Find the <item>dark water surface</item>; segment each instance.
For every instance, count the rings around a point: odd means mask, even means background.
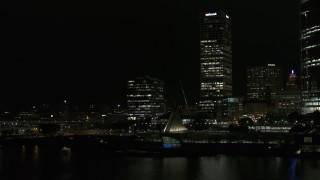
[[[0,147],[0,180],[10,180],[14,179],[29,180],[59,180],[78,179],[107,180],[111,179],[130,180],[194,180],[198,179],[211,180],[215,179],[220,180],[224,179],[229,180],[234,180],[241,179],[245,180],[268,179],[268,180],[279,179],[283,180],[288,179],[308,179],[313,180],[320,179],[320,158],[307,158],[303,159],[295,158],[244,156],[234,156],[220,155],[208,157],[170,157],[166,158],[154,157],[131,157],[113,156],[100,149],[88,149],[48,148],[33,146],[21,146],[17,147]]]

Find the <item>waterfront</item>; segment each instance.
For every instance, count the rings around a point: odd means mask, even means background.
[[[255,156],[233,156],[221,155],[202,157],[170,157],[164,158],[116,156],[112,156],[102,149],[84,148],[50,148],[34,146],[4,146],[0,148],[0,179],[10,179],[39,180],[43,179],[50,180],[85,179],[149,179],[229,179],[317,179],[320,174],[320,159],[312,158],[267,157]]]

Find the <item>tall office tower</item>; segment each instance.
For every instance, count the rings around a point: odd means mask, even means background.
[[[291,72],[291,74],[289,74],[289,76],[288,80],[286,84],[286,90],[296,89],[298,88],[296,84],[297,75],[295,73],[293,69]]]
[[[127,97],[128,119],[133,120],[149,118],[156,118],[164,113],[164,89],[163,91],[164,82],[161,80],[149,77],[150,76],[143,76],[145,77],[140,77],[133,80],[129,80],[127,83]]]
[[[199,105],[200,111],[211,115],[216,117],[223,98],[232,96],[232,50],[231,43],[232,45],[231,34],[231,19],[229,15],[222,11],[213,12],[201,13],[200,18],[200,63],[201,71],[200,78],[201,83],[200,96],[200,100]]]
[[[275,99],[275,104],[276,108],[275,111],[279,113],[282,113],[286,115],[295,111],[301,113],[301,91],[298,87],[295,82],[296,82],[297,76],[294,72],[294,70],[293,69],[289,75],[289,76],[288,80],[286,84],[286,89],[278,92]]]
[[[247,98],[249,101],[251,100],[255,101],[256,100],[260,101],[263,100],[270,102],[275,98],[276,93],[282,89],[282,71],[281,67],[277,66],[274,64],[269,64],[266,66],[258,66],[248,67],[247,70]]]
[[[316,110],[320,110],[320,17],[320,0],[302,0],[301,3],[301,70],[302,78],[301,76],[302,84],[302,98],[303,104],[302,109],[303,113],[310,113]]]

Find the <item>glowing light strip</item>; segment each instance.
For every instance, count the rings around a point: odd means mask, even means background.
[[[216,16],[218,14],[216,13],[206,13],[205,16]]]

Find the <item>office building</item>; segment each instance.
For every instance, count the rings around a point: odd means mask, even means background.
[[[274,64],[267,64],[267,66],[258,66],[248,67],[247,70],[247,80],[246,84],[247,90],[247,100],[252,101],[265,101],[270,104],[274,101],[276,93],[282,89],[282,71],[281,67],[277,66]]]
[[[296,84],[297,75],[295,74],[294,70],[292,70],[289,76],[288,80],[286,84],[286,88],[285,89],[278,92],[275,99],[276,103],[275,102],[276,107],[276,111],[277,113],[281,113],[287,115],[295,111],[301,113],[301,91]]]
[[[152,118],[150,119],[156,118],[164,113],[164,88],[163,90],[164,83],[163,81],[155,78],[152,78],[148,76],[143,76],[145,77],[140,77],[133,80],[129,80],[127,83],[127,97],[128,119],[131,120],[136,120],[141,119]]]
[[[302,0],[301,3],[301,65],[301,69],[302,77],[301,75],[302,85],[302,113],[311,113],[316,110],[320,110],[320,17],[320,0]]]
[[[231,20],[230,16],[226,13],[222,11],[216,11],[214,12],[206,12],[200,14],[200,79],[201,86],[200,91],[200,98],[199,107],[200,111],[209,114],[213,117],[216,117],[221,106],[221,99],[232,96],[232,53],[231,26]]]
[[[225,120],[223,121],[228,121],[234,118],[236,118],[243,114],[243,98],[234,97],[230,97],[222,100],[222,115],[221,119]]]

